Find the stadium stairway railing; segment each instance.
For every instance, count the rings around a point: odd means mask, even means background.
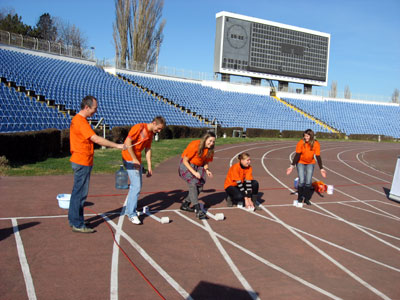
[[[272,98],[273,98],[290,108],[294,111],[302,115],[311,120],[317,124],[325,128],[331,132],[334,133],[340,133],[340,131],[334,128],[328,124],[318,119],[299,108],[292,104],[276,96],[272,96]]]

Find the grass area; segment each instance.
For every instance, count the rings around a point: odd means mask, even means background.
[[[43,161],[26,164],[12,164],[10,166],[0,165],[0,175],[11,176],[35,176],[52,175],[73,174],[69,160],[70,156],[65,157],[55,158],[49,158]],[[180,139],[162,140],[152,143],[152,160],[153,170],[156,169],[157,165],[171,157],[181,154],[188,143],[194,139],[184,138],[186,139]],[[93,173],[111,174],[117,171],[122,162],[121,157],[121,151],[116,149],[99,149],[95,151]],[[224,138],[226,139],[220,138],[216,140],[216,148],[218,145],[233,144],[244,142],[250,142],[272,140],[267,138]],[[143,153],[142,158],[145,168],[147,167],[144,155]]]

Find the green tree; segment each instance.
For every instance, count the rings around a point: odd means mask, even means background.
[[[13,33],[25,35],[29,35],[32,31],[32,28],[22,22],[22,17],[17,14],[13,15],[9,13],[4,17],[0,19],[0,30],[8,31]]]
[[[57,39],[57,29],[55,23],[53,19],[50,15],[49,13],[45,13],[40,16],[40,17],[33,31],[32,36],[42,39],[52,41],[56,41]]]

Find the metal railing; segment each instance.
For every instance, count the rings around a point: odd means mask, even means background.
[[[13,33],[6,31],[0,30],[0,43],[12,46],[33,50],[39,51],[66,56],[90,60],[94,60],[94,54],[93,49],[86,49],[70,46],[72,45],[64,45],[63,43],[45,40],[40,39],[19,34]]]

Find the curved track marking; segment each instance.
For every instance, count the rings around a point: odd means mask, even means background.
[[[293,229],[287,224],[281,220],[266,208],[263,205],[259,206],[280,224],[301,240],[321,255],[327,259],[336,266],[355,280],[375,294],[383,299],[389,300],[390,298],[380,291],[365,281],[336,260],[311,242]]]
[[[379,180],[383,181],[387,183],[392,183],[388,181],[373,175],[369,174],[354,167],[345,162],[340,156],[341,156],[341,154],[352,151],[356,150],[354,149],[349,149],[338,153],[337,156],[338,160],[343,164],[347,166],[353,170],[365,175],[373,178]],[[360,152],[357,154],[358,155]]]
[[[381,173],[385,175],[389,176],[393,178],[393,174],[389,174],[383,171],[377,169],[372,166],[365,161],[362,161],[359,157],[359,155],[363,156],[365,153],[375,151],[379,151],[374,149],[375,150],[370,150],[361,152],[357,154],[357,157],[356,155],[358,161],[363,164],[367,167],[372,169],[373,170]],[[394,150],[396,150],[395,148]]]
[[[297,276],[274,264],[245,248],[225,237],[220,234],[215,232],[215,234],[218,238],[223,240],[234,247],[242,251],[248,255],[264,264],[269,267],[275,270],[284,274],[290,278],[316,291],[330,298],[335,299],[342,299],[335,295]],[[194,221],[180,212],[179,211],[175,211],[178,215],[195,225],[201,228],[206,231],[208,230],[205,227]]]

